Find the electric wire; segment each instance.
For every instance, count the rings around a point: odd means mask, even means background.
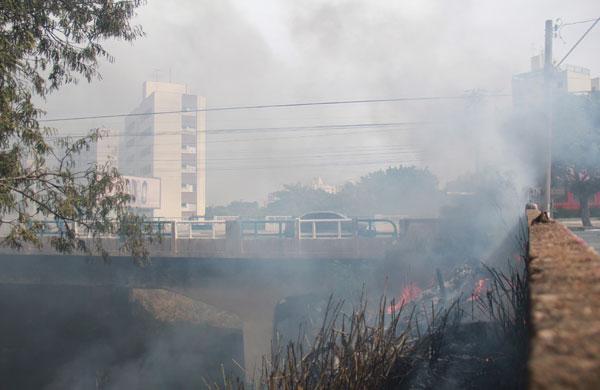
[[[566,26],[576,25],[580,24],[584,24],[593,22],[599,18],[593,18],[591,19],[584,20],[578,21],[565,23],[561,23],[558,28],[560,29]]]
[[[431,125],[436,122],[416,121],[407,121],[403,122],[381,122],[359,123],[334,124],[326,125],[287,126],[269,127],[235,128],[222,128],[201,130],[195,129],[197,131],[177,130],[171,130],[156,132],[105,134],[100,136],[101,139],[119,137],[153,137],[165,135],[180,135],[212,134],[243,133],[266,132],[279,132],[318,131],[328,129],[342,129],[383,127],[406,126]],[[75,133],[62,136],[53,135],[46,138],[51,139],[59,139],[67,137],[86,137],[92,133],[82,134]]]
[[[584,33],[577,41],[568,51],[563,57],[555,66],[557,69],[567,58],[583,40],[589,33],[600,21],[600,17],[598,17],[594,22]]]
[[[258,170],[272,170],[279,169],[302,168],[308,168],[312,167],[322,169],[326,169],[332,167],[349,166],[386,165],[388,166],[422,162],[421,159],[413,158],[415,159],[408,159],[396,160],[392,159],[376,160],[352,161],[336,161],[325,164],[320,162],[315,164],[300,163],[294,164],[260,165],[262,166],[242,166],[238,167],[224,166],[211,167],[206,169],[207,174],[214,171],[235,171]],[[171,173],[175,174],[179,173],[183,174],[187,173],[192,174],[196,174],[199,172],[184,172],[177,170],[158,170],[160,174]]]
[[[374,133],[397,132],[406,132],[416,130],[417,128],[402,127],[398,128],[388,127],[390,128],[370,129],[359,128],[347,129],[332,129],[328,132],[317,134],[290,134],[278,136],[268,137],[236,138],[214,139],[207,139],[204,144],[231,143],[245,143],[267,141],[310,138],[315,138],[335,136]],[[127,148],[144,147],[151,145],[151,144],[131,144],[126,146]],[[165,142],[159,142],[160,145],[181,145],[180,142],[173,143]],[[61,137],[47,138],[50,140],[60,140],[70,136]]]
[[[226,162],[230,161],[235,162],[270,161],[275,162],[278,160],[290,161],[291,160],[302,160],[313,159],[317,160],[335,157],[352,157],[371,156],[375,155],[377,156],[394,154],[392,155],[403,154],[416,154],[420,152],[417,150],[399,150],[377,151],[360,153],[353,152],[341,154],[330,154],[308,155],[300,155],[287,157],[283,156],[274,157],[270,156],[263,156],[236,158],[216,158],[208,159],[208,162],[217,162],[221,161]],[[184,163],[188,162],[192,163],[196,160],[174,159],[153,159],[148,162],[179,162]]]
[[[217,107],[185,110],[178,110],[132,113],[107,114],[56,118],[40,119],[39,122],[60,122],[112,118],[121,118],[141,116],[177,114],[188,113],[225,111],[248,110],[257,110],[271,108],[286,108],[301,107],[326,106],[352,104],[366,104],[392,102],[430,101],[459,100],[468,99],[470,96],[460,95],[456,96],[433,96],[411,97],[386,98],[378,99],[343,100],[321,101],[255,105],[246,105]],[[495,97],[508,97],[513,96],[510,94],[488,94],[483,96],[484,98]]]

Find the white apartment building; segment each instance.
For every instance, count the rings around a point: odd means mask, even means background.
[[[123,175],[160,178],[160,208],[148,211],[150,217],[166,219],[187,219],[191,217],[204,216],[205,211],[206,157],[206,142],[205,113],[197,110],[205,108],[205,98],[190,93],[186,85],[162,82],[146,81],[143,85],[142,103],[126,119],[124,132],[120,137],[119,170]]]
[[[98,130],[100,137],[96,142],[90,144],[88,150],[82,150],[80,154],[75,157],[76,168],[81,170],[89,168],[91,165],[96,164],[99,166],[103,166],[107,164],[111,167],[118,167],[119,146],[118,133],[113,129],[102,128]]]

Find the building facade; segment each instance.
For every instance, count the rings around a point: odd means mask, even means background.
[[[531,58],[531,70],[528,72],[514,75],[512,81],[513,101],[516,108],[522,107],[541,106],[544,102],[544,96],[546,92],[544,85],[545,80],[542,54]],[[591,73],[589,69],[583,67],[570,65],[564,65],[561,69],[557,69],[554,73],[552,83],[552,89],[557,92],[579,94],[589,93],[597,90],[600,85],[600,78],[591,78]]]
[[[206,201],[206,144],[205,111],[205,98],[190,93],[186,85],[162,82],[146,81],[143,85],[143,94],[141,104],[126,118],[124,131],[120,138],[119,169],[122,174],[160,179],[160,207],[149,212],[151,217],[172,220],[186,219],[204,216]]]
[[[97,141],[89,144],[89,150],[82,150],[80,154],[75,157],[76,168],[82,170],[90,168],[93,164],[97,164],[99,167],[106,166],[118,168],[119,147],[118,132],[113,129],[103,128],[98,130],[99,136],[100,136]]]

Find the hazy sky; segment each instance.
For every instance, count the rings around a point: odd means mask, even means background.
[[[408,0],[382,1],[352,0],[212,0],[149,0],[137,17],[147,36],[131,44],[111,42],[106,45],[117,60],[112,64],[101,64],[102,81],[69,86],[47,98],[48,117],[56,117],[130,112],[140,102],[142,81],[156,79],[188,84],[193,92],[207,97],[208,107],[330,100],[460,95],[469,90],[479,89],[494,93],[510,93],[511,75],[528,70],[531,55],[538,54],[543,46],[544,20],[561,18],[566,23],[600,16],[600,3],[596,0],[575,1],[541,0],[528,1]],[[391,164],[414,164],[427,166],[446,179],[466,169],[472,150],[454,127],[439,129],[439,123],[456,123],[465,107],[465,101],[432,101],[208,113],[208,204],[222,204],[236,199],[261,200],[285,183],[306,182],[318,175],[334,185]],[[396,127],[323,130],[287,130],[240,133],[210,133],[211,129],[386,123],[395,122],[431,122]],[[600,72],[600,26],[596,27],[566,62],[590,68],[596,77]],[[560,58],[590,24],[566,26],[555,41],[555,58]],[[123,118],[55,124],[64,132],[82,132],[99,125],[121,129]],[[486,103],[486,113],[497,122],[510,107],[510,98],[492,98]],[[488,135],[481,143],[495,145],[496,139]]]

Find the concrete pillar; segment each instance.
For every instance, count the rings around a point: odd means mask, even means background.
[[[300,240],[302,236],[301,229],[301,225],[300,220],[298,217],[295,221],[294,226],[295,239]]]
[[[243,323],[242,332],[243,330],[244,365],[247,375],[247,380],[252,380],[253,377],[259,375],[263,358],[270,359],[271,351],[271,342],[273,335],[273,317],[274,305],[273,308],[267,312],[256,313],[262,317],[246,318],[242,319]]]
[[[358,218],[353,218],[352,221],[352,231],[353,237],[352,235],[353,245],[353,252],[355,260],[360,258],[359,235],[358,233],[359,229]]]
[[[176,253],[177,255],[177,224],[174,220],[172,223],[171,221],[171,253],[175,255]]]
[[[240,221],[226,221],[226,234],[225,249],[227,257],[239,257],[243,253],[242,232],[242,227]]]

